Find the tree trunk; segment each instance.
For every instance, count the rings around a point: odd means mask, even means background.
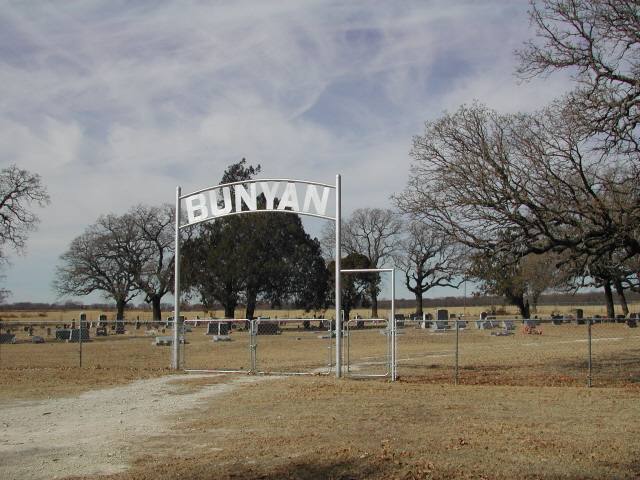
[[[523,296],[510,296],[512,297],[507,297],[513,305],[517,306],[519,310],[520,314],[523,319],[530,319],[530,306],[528,300],[526,302]]]
[[[158,295],[154,295],[151,297],[152,311],[152,320],[157,321],[161,320],[161,297]]]
[[[124,312],[126,303],[123,299],[118,299],[116,302],[117,307],[116,320],[124,320]]]
[[[622,283],[618,278],[614,282],[615,289],[620,301],[623,314],[624,314],[627,318],[629,314],[629,310],[625,295],[624,290]]]
[[[233,319],[235,316],[235,309],[238,303],[233,283],[231,282],[226,282],[224,290],[224,298],[219,299],[223,306],[225,311],[225,318],[229,319]]]
[[[247,293],[246,318],[249,319],[253,319],[254,317],[257,300],[257,292],[253,289],[247,289]]]
[[[420,319],[422,318],[423,314],[423,298],[421,293],[415,293],[416,305],[416,317]]]
[[[607,314],[607,318],[615,318],[615,313],[611,283],[609,280],[605,280],[603,287],[604,289],[606,302]]]
[[[375,319],[376,318],[378,318],[378,306],[377,293],[375,287],[371,290],[371,317]]]
[[[224,303],[224,308],[225,314],[224,312],[225,319],[233,319],[235,315],[235,303],[227,303],[225,305]]]

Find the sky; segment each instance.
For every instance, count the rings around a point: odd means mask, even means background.
[[[409,176],[411,138],[424,132],[424,123],[476,100],[502,112],[533,111],[570,89],[569,79],[561,74],[524,83],[515,77],[515,50],[534,35],[527,17],[527,0],[441,1],[315,1],[311,0],[247,1],[79,1],[57,2],[5,1],[0,7],[0,168],[13,164],[39,174],[50,195],[51,205],[37,210],[42,222],[30,237],[24,255],[11,254],[2,286],[12,291],[9,302],[64,302],[50,287],[60,258],[72,240],[103,214],[127,212],[133,205],[174,203],[176,185],[186,192],[217,184],[227,166],[245,157],[249,163],[262,165],[262,178],[294,178],[335,184],[335,174],[342,175],[343,217],[362,207],[393,208],[390,196],[403,190]],[[321,219],[305,223],[312,234],[320,235]],[[409,292],[399,287],[398,296],[410,298]],[[438,290],[427,296],[460,293]],[[78,300],[101,301],[100,294]]]

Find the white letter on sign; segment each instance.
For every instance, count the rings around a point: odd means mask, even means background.
[[[212,215],[215,217],[223,216],[231,212],[232,208],[231,195],[228,187],[222,187],[223,199],[223,205],[221,209],[218,205],[218,195],[217,193],[220,189],[210,191],[210,196]]]
[[[266,210],[274,210],[274,202],[279,185],[279,183],[275,183],[272,188],[270,188],[268,182],[261,182],[260,185],[266,199]]]
[[[236,202],[235,206],[236,212],[242,212],[242,202],[244,202],[250,211],[255,211],[257,208],[256,185],[256,183],[249,184],[249,193],[243,185],[235,185],[235,198]]]
[[[290,207],[294,211],[299,211],[299,204],[297,194],[296,187],[294,183],[288,183],[284,191],[283,196],[278,205],[278,210],[285,210],[286,207]]]
[[[322,194],[322,198],[320,199],[315,185],[308,185],[307,188],[304,202],[303,211],[307,213],[311,213],[309,210],[311,202],[313,202],[315,209],[317,214],[326,215],[326,210],[329,193],[329,188],[323,186]]]
[[[206,204],[206,199],[205,195],[201,193],[190,197],[185,200],[186,207],[187,209],[188,223],[193,223],[197,221],[202,220],[208,217],[208,210]],[[198,213],[196,216],[196,212]]]

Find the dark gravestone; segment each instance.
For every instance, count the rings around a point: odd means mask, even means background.
[[[117,321],[116,324],[115,333],[118,334],[124,334],[125,332],[125,325],[123,321]]]
[[[281,334],[281,330],[277,322],[259,322],[257,325],[256,335],[276,335]]]
[[[0,333],[0,344],[11,344],[15,343],[15,335],[10,333]]]
[[[89,341],[90,339],[89,335],[89,331],[86,327],[81,329],[77,328],[76,329],[72,329],[71,328],[69,337],[68,342],[73,343],[77,343],[80,339],[80,332],[82,332],[82,336],[81,338],[83,342],[85,341]]]
[[[66,341],[69,340],[70,336],[70,329],[64,328],[60,329],[56,329],[55,336],[56,340],[62,340]]]
[[[106,326],[98,326],[96,329],[96,336],[106,336],[108,335]]]
[[[449,319],[449,314],[448,310],[444,309],[438,309],[436,313],[436,320],[443,321],[445,321]]]
[[[45,343],[45,339],[41,336],[32,336],[31,338],[31,342],[34,344],[40,344]]]
[[[207,335],[229,335],[229,324],[226,322],[208,322]]]

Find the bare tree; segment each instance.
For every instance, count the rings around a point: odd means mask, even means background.
[[[622,249],[630,256],[640,254],[640,238],[637,226],[640,219],[640,189],[627,154],[615,154],[594,150],[579,128],[551,107],[538,114],[501,115],[480,105],[472,105],[427,124],[425,134],[414,138],[414,145],[411,153],[414,159],[407,188],[394,198],[401,210],[414,214],[466,245],[485,251],[508,250],[521,256],[531,253],[568,250],[585,261]]]
[[[2,249],[7,245],[18,252],[22,252],[25,246],[28,235],[37,225],[40,219],[30,210],[34,206],[43,207],[49,203],[50,199],[45,187],[41,184],[41,176],[19,168],[15,164],[0,170],[0,259],[6,259],[6,252]]]
[[[513,256],[506,252],[496,252],[492,254],[478,251],[471,255],[467,273],[468,277],[478,281],[481,293],[504,296],[510,304],[517,306],[522,318],[529,318],[532,306],[535,307],[540,296],[544,291],[557,285],[557,270],[554,265],[555,259],[553,254],[530,254],[523,257]]]
[[[143,256],[146,260],[142,265],[135,280],[137,288],[145,294],[145,302],[152,304],[153,320],[161,320],[161,299],[173,289],[175,251],[174,233],[175,211],[173,205],[167,204],[158,207],[139,205],[131,209],[128,213],[142,240],[142,246],[148,252]],[[134,255],[139,256],[138,252],[134,250]],[[135,262],[136,258],[131,259]]]
[[[391,257],[397,248],[397,240],[402,227],[402,220],[398,214],[389,209],[370,208],[356,209],[343,226],[342,245],[347,254],[362,254],[369,260],[371,268],[381,268]],[[369,294],[372,302],[372,318],[378,318],[378,305],[377,298],[379,291],[379,282],[371,282]]]
[[[451,241],[450,237],[440,234],[425,224],[418,221],[412,221],[406,229],[405,236],[399,244],[399,249],[393,256],[395,265],[404,272],[404,281],[407,288],[415,295],[416,303],[416,316],[423,316],[423,295],[432,288],[440,286],[457,288],[463,280],[455,280],[462,274],[461,263],[461,250],[460,246]]]
[[[87,295],[96,291],[102,292],[107,298],[111,298],[117,303],[117,319],[123,319],[126,304],[139,293],[137,282],[143,267],[149,260],[149,252],[131,215],[118,216],[109,215],[100,217],[96,223],[88,227],[84,233],[73,240],[68,251],[60,256],[62,264],[57,267],[54,288],[61,295]]]
[[[537,30],[537,40],[528,42],[518,54],[522,63],[517,73],[524,78],[547,74],[559,70],[568,70],[573,73],[576,87],[565,100],[576,107],[574,111],[583,119],[583,125],[594,134],[603,134],[606,147],[616,146],[628,151],[639,152],[638,137],[638,123],[640,119],[640,14],[637,0],[542,0],[532,2],[530,17]]]

